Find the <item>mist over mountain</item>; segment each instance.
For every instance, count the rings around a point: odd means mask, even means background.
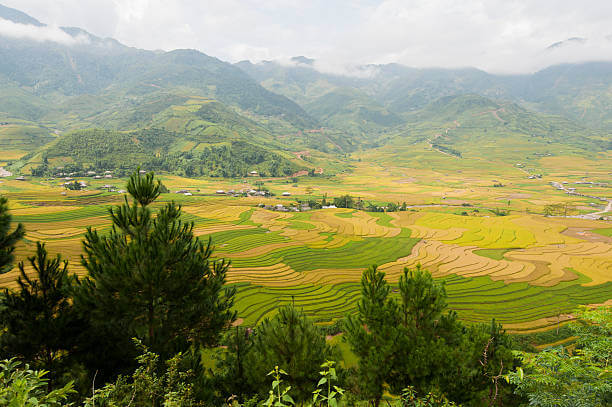
[[[363,72],[372,72],[367,76],[355,77],[322,73],[311,67],[300,64],[294,66],[272,61],[256,64],[243,60],[237,65],[270,90],[284,95],[299,103],[309,103],[326,92],[341,88],[355,88],[392,112],[401,114],[419,109],[440,97],[457,94],[476,93],[490,98],[511,100],[542,112],[562,115],[590,127],[611,130],[612,124],[612,62],[590,62],[578,64],[567,64],[552,66],[532,74],[514,75],[495,75],[474,68],[452,69],[431,68],[427,69],[406,67],[398,64],[369,65],[358,68]]]
[[[549,140],[575,145],[568,133],[559,138],[550,132],[561,123],[553,115],[563,117],[576,134],[576,140],[591,140],[582,144],[591,150],[606,149],[605,139],[612,129],[612,62],[595,62],[555,65],[532,74],[496,75],[477,69],[414,68],[394,63],[353,66],[351,73],[338,74],[322,71],[316,59],[303,56],[253,63],[247,60],[232,64],[192,49],[153,51],[129,47],[111,38],[101,38],[77,27],[48,26],[22,12],[2,6],[0,10],[0,89],[5,96],[0,101],[0,120],[12,126],[3,143],[28,152],[18,165],[30,166],[42,163],[44,157],[54,157],[58,163],[74,161],[86,164],[97,160],[87,151],[67,149],[62,138],[70,137],[70,143],[91,143],[97,136],[122,143],[131,138],[108,132],[78,133],[84,129],[96,128],[122,132],[154,131],[154,139],[136,132],[134,154],[117,161],[117,165],[128,166],[139,160],[151,166],[181,171],[199,162],[195,155],[224,143],[229,148],[266,152],[272,158],[252,161],[250,165],[273,174],[287,174],[310,165],[295,157],[293,152],[309,149],[318,151],[328,159],[357,149],[381,146],[419,121],[428,121],[433,129],[444,125],[448,103],[469,105],[475,101],[464,95],[475,95],[493,106],[505,106],[510,103],[523,109],[516,117],[536,117],[538,132],[525,126],[513,127],[509,135],[546,133]],[[194,174],[237,174],[247,172],[248,164],[241,162],[230,169],[202,168]],[[580,46],[587,41],[578,37],[550,45],[552,49]],[[91,147],[99,150],[98,165],[110,166],[114,158],[105,154],[102,145]],[[439,117],[420,113],[439,110]]]

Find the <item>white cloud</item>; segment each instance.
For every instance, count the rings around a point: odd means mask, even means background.
[[[494,72],[530,72],[553,63],[612,59],[612,42],[605,39],[612,34],[612,0],[588,0],[579,5],[573,0],[526,0],[518,1],[496,0],[311,0],[86,0],[1,0],[3,4],[23,10],[43,22],[58,25],[79,26],[99,36],[113,37],[130,46],[152,49],[194,48],[216,57],[234,62],[244,59],[287,59],[298,54],[317,59],[317,68],[325,71],[364,74],[352,67],[365,64],[396,62],[415,67],[457,67],[472,66]],[[586,37],[588,42],[559,48],[551,52],[545,51],[548,46],[571,37]]]
[[[49,41],[59,43],[66,45],[72,45],[81,44],[89,42],[88,38],[84,35],[80,35],[73,37],[57,27],[53,26],[36,26],[32,25],[15,23],[11,21],[0,18],[0,36],[21,39],[27,39],[42,42]]]

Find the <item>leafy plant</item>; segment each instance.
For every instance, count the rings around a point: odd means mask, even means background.
[[[596,407],[609,406],[612,402],[612,375],[609,368],[612,357],[612,307],[603,307],[597,310],[579,312],[580,321],[572,327],[577,338],[575,351],[571,351],[561,346],[545,350],[534,354],[523,352],[516,353],[523,363],[522,367],[507,375],[506,379],[516,386],[516,392],[527,397],[531,406],[542,407],[568,407],[573,406]]]
[[[311,399],[316,382],[319,378],[317,372],[320,366],[327,359],[332,359],[334,349],[326,343],[324,332],[309,319],[305,314],[294,307],[290,305],[279,308],[277,314],[271,319],[266,319],[257,327],[256,332],[253,336],[253,345],[246,355],[244,364],[249,367],[245,373],[249,382],[254,389],[258,390],[265,396],[268,384],[262,380],[268,370],[267,365],[270,361],[277,361],[279,368],[290,374],[284,379],[292,388],[296,402],[301,403]]]
[[[318,388],[313,392],[313,405],[317,406],[325,404],[329,407],[337,407],[339,398],[344,394],[344,390],[336,385],[332,385],[332,380],[337,380],[336,369],[334,368],[335,362],[333,361],[327,361],[320,366],[324,369],[318,373],[322,376],[317,385]],[[321,386],[325,387],[327,384],[327,392],[323,393]]]
[[[272,382],[272,387],[269,392],[269,398],[264,402],[264,406],[271,407],[287,407],[295,404],[293,399],[289,394],[290,389],[291,391],[291,386],[286,386],[283,390],[281,387],[283,381],[282,376],[287,376],[287,374],[284,370],[280,369],[277,364],[274,369],[267,374],[267,376],[272,376],[274,380]]]
[[[411,385],[402,390],[400,401],[401,407],[455,407],[459,406],[455,402],[450,401],[444,396],[437,395],[431,392],[422,397],[418,397],[416,390]]]
[[[127,406],[132,405],[146,407],[153,406],[176,407],[193,407],[202,405],[193,397],[193,386],[190,382],[192,375],[191,370],[186,371],[180,368],[184,356],[181,352],[170,359],[166,362],[167,370],[159,374],[159,356],[151,351],[138,340],[134,341],[142,353],[137,359],[139,366],[130,377],[121,376],[113,383],[108,384],[102,388],[94,391],[94,395],[86,400],[85,407],[105,406],[112,407]]]
[[[49,391],[48,386],[49,382],[46,376],[48,372],[43,370],[31,370],[27,363],[23,366],[14,358],[7,360],[0,361],[0,406],[19,407],[47,407],[64,406],[68,398],[74,392],[72,381],[61,388]]]
[[[220,333],[236,318],[232,308],[235,289],[224,287],[229,262],[211,258],[214,249],[209,239],[207,245],[194,235],[194,223],[183,221],[181,207],[173,202],[168,203],[155,214],[149,207],[161,194],[161,182],[155,180],[152,171],[143,176],[137,171],[130,177],[127,187],[132,203],[126,197],[123,205],[109,209],[114,228],[106,235],[90,228],[85,235],[82,263],[89,273],[81,282],[76,293],[76,304],[93,323],[122,334],[117,340],[130,345],[129,338],[136,337],[164,359],[191,346],[216,344]]]

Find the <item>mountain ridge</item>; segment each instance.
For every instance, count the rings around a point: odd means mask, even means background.
[[[403,148],[412,144],[457,156],[486,153],[472,149],[474,144],[485,142],[496,153],[509,148],[513,138],[521,144],[521,150],[510,159],[520,159],[530,148],[542,156],[566,150],[580,155],[611,149],[612,113],[612,62],[556,65],[529,75],[494,75],[475,68],[413,68],[399,64],[365,65],[358,69],[371,75],[349,76],[318,72],[316,60],[303,56],[294,57],[289,64],[269,61],[256,64],[246,61],[231,64],[193,49],[153,51],[128,47],[111,38],[100,38],[78,27],[64,27],[60,29],[76,41],[69,43],[0,37],[0,89],[6,97],[0,99],[0,144],[6,146],[15,145],[13,170],[43,168],[50,157],[52,165],[134,166],[139,163],[184,175],[243,175],[249,166],[277,177],[332,161],[335,169],[349,168],[348,154],[364,150],[399,145]],[[202,160],[214,151],[228,158],[234,153],[241,159],[226,167],[222,162],[208,168]],[[38,21],[16,10],[0,11],[16,21]],[[91,137],[103,137],[118,145],[108,146],[113,152],[109,157],[103,143],[97,145]],[[133,139],[139,142],[124,155],[116,147]],[[92,145],[93,156],[81,145]],[[400,150],[391,152],[391,157],[400,158]],[[253,157],[245,153],[248,148],[257,153]],[[301,158],[306,150],[310,161]],[[70,152],[70,143],[78,145]],[[552,142],[560,145],[551,150]]]

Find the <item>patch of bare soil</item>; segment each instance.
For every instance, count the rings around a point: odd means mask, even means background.
[[[410,177],[409,178],[405,178],[397,180],[395,180],[392,182],[403,184],[412,183],[416,182],[416,178]]]
[[[306,176],[308,175],[308,171],[306,170],[301,170],[291,175],[291,177],[295,177]]]
[[[326,335],[326,341],[330,341],[331,340],[335,337],[343,334],[341,333],[343,332],[338,332],[340,333],[337,333],[333,335]]]
[[[295,158],[302,159],[303,161],[303,157],[307,157],[311,155],[310,154],[309,151],[298,151],[300,152],[296,152],[292,153],[297,157]]]
[[[523,193],[515,193],[513,194],[509,194],[508,197],[510,199],[520,199],[529,198],[533,195],[529,194]]]
[[[592,232],[592,230],[588,228],[580,227],[569,227],[563,231],[562,234],[572,237],[592,242],[597,242],[612,243],[612,237],[605,236]]]

